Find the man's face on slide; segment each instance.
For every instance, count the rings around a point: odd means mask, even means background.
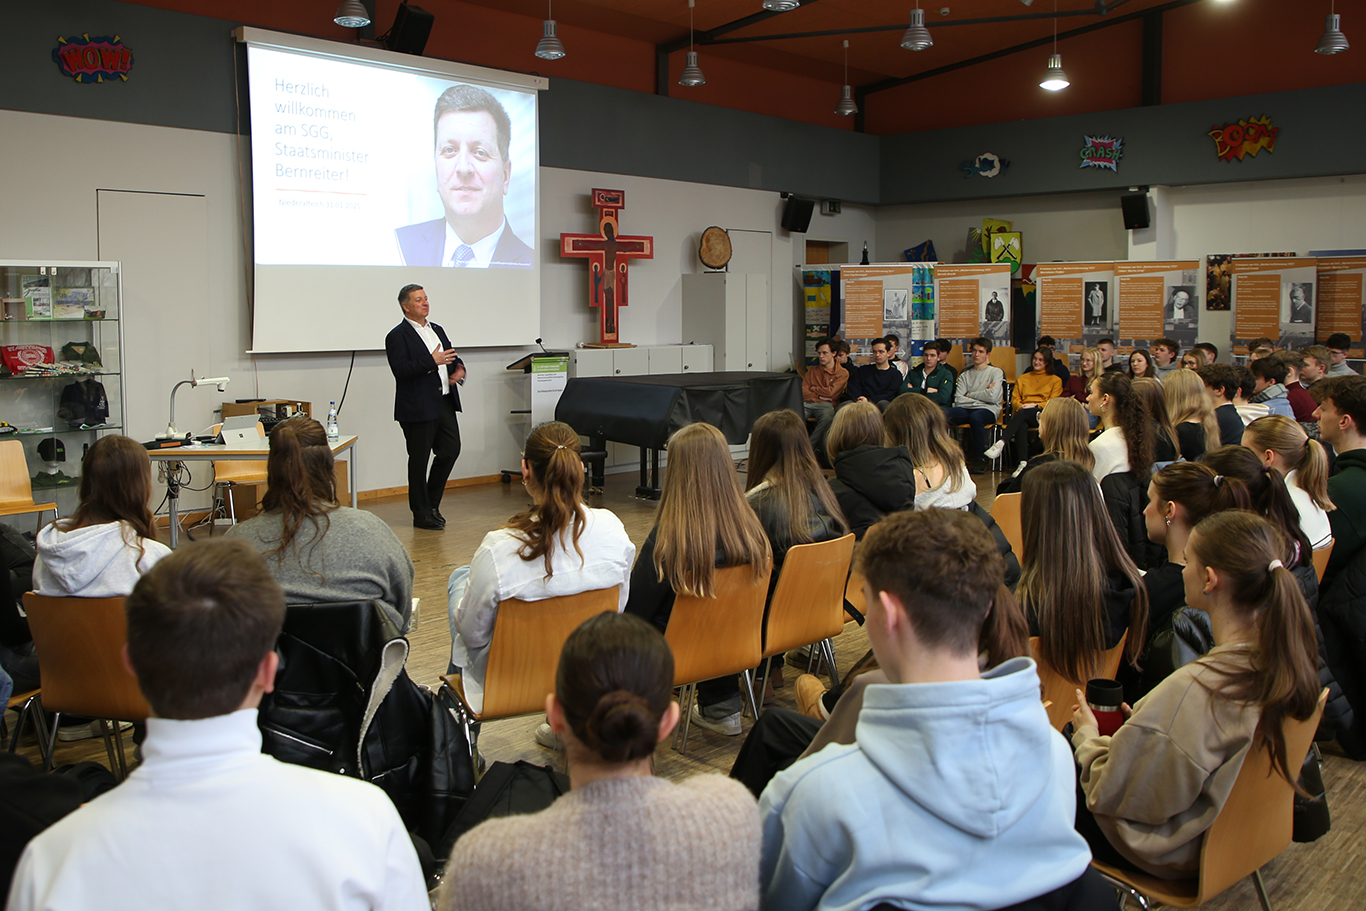
[[[407,302],[401,305],[405,317],[420,324],[425,324],[430,308],[425,290],[420,289],[410,292]]]
[[[499,153],[494,117],[484,111],[462,111],[444,114],[437,125],[434,157],[438,189],[446,211],[447,220],[466,243],[472,243],[493,232],[503,221],[502,197],[508,192],[511,165]]]

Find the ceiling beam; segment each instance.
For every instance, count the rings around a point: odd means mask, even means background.
[[[904,31],[908,25],[900,24],[884,25],[825,30],[710,39],[704,42],[700,35],[697,44],[723,45],[857,34]],[[1095,9],[1033,13],[1004,16],[951,20],[926,24],[936,29],[944,27],[992,24],[1033,20],[1080,17],[1093,17],[1098,15]]]
[[[1144,16],[1143,23],[1142,67],[1141,84],[1141,106],[1156,106],[1162,104],[1163,15],[1159,13],[1151,13]]]

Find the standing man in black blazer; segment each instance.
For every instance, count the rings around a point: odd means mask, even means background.
[[[446,522],[439,509],[446,483],[460,452],[461,444],[456,413],[461,410],[457,383],[465,377],[465,368],[440,325],[428,322],[429,302],[421,285],[409,284],[400,289],[398,297],[405,319],[387,334],[385,345],[388,362],[396,381],[394,417],[403,430],[407,446],[409,502],[415,528],[441,530]],[[433,458],[428,472],[428,455]]]

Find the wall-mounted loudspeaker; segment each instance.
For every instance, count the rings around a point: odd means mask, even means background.
[[[403,53],[418,55],[422,54],[430,34],[435,17],[419,7],[406,3],[400,3],[393,26],[384,39],[384,44],[388,49]]]
[[[1147,194],[1142,193],[1121,196],[1120,198],[1125,228],[1130,230],[1137,229],[1147,229],[1150,225],[1150,219]]]
[[[785,201],[781,224],[782,228],[790,232],[801,233],[807,232],[814,210],[815,200],[792,196],[788,196]]]

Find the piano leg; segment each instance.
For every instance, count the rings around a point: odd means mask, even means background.
[[[636,490],[636,497],[654,500],[659,500],[661,493],[659,486],[659,454],[657,450],[640,447],[639,451],[640,465],[640,484]],[[650,468],[647,474],[647,451],[651,462]]]

